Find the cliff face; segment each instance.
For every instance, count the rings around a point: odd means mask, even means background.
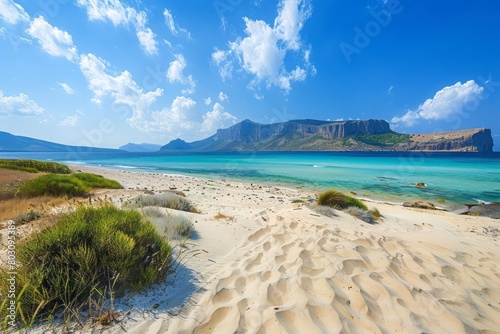
[[[214,135],[203,140],[190,143],[177,139],[162,147],[163,151],[454,151],[488,153],[492,152],[493,142],[490,129],[478,129],[441,133],[414,135],[406,135],[393,132],[387,122],[382,120],[359,120],[337,121],[299,120],[270,124],[261,124],[246,120],[225,129],[221,129]]]
[[[492,152],[493,142],[490,129],[473,129],[471,130],[463,130],[451,132],[435,133],[431,134],[413,135],[410,138],[410,142],[402,147],[406,150],[417,151],[449,151],[470,152],[487,153]]]
[[[252,143],[267,140],[273,137],[281,136],[289,138],[299,137],[306,138],[318,135],[327,139],[332,139],[343,138],[349,136],[367,134],[381,134],[391,132],[389,124],[385,121],[381,120],[373,120],[339,121],[331,122],[327,121],[305,120],[301,120],[270,124],[261,124],[253,122],[249,120],[245,120],[227,129],[218,130],[213,139],[218,140],[235,142]]]

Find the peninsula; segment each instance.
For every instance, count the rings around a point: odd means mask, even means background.
[[[245,120],[226,129],[220,129],[213,135],[205,139],[189,143],[181,139],[174,140],[162,147],[161,151],[207,152],[212,151],[429,151],[452,152],[475,152],[487,154],[492,152],[493,142],[490,129],[483,128],[426,134],[404,134],[392,131],[388,122],[381,120],[373,120],[323,121],[319,120],[305,119],[269,124],[261,124],[249,120]]]

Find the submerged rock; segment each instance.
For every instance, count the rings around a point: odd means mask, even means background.
[[[416,187],[421,188],[425,188],[427,185],[426,184],[422,182],[419,182],[415,184]]]
[[[405,207],[419,208],[423,209],[436,210],[436,208],[433,204],[429,202],[419,201],[415,201],[413,202],[404,202],[403,205]]]

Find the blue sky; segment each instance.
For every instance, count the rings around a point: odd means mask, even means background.
[[[0,0],[0,131],[67,144],[115,148],[128,142],[164,144],[178,137],[189,141],[208,137],[218,129],[246,119],[265,123],[304,118],[337,120],[374,118],[388,120],[395,131],[410,133],[435,132],[480,127],[491,127],[497,151],[500,147],[500,2],[488,0],[469,1],[353,0],[281,0],[273,1],[251,0],[162,0]]]

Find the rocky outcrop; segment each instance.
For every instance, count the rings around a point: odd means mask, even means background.
[[[491,134],[491,129],[479,129],[463,130],[451,132],[446,132],[427,134],[411,135],[409,144],[402,145],[401,149],[411,151],[448,151],[471,152],[487,153],[492,152],[493,144],[493,140]]]

